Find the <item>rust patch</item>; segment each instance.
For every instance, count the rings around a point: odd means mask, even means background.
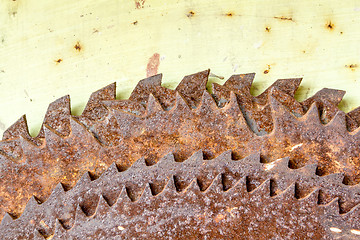
[[[330,20],[329,22],[326,23],[325,26],[327,29],[332,30],[335,28],[334,22],[333,24]]]
[[[271,68],[271,66],[269,65],[267,65],[267,69],[263,71],[265,72],[262,73],[267,74],[268,74]]]
[[[158,68],[160,64],[160,55],[158,53],[154,53],[152,57],[150,57],[150,58],[147,65],[146,72],[147,77],[153,76],[157,74]]]
[[[188,12],[187,17],[189,17],[189,18],[194,16],[195,14],[195,12],[193,11],[189,11],[189,14]]]
[[[74,48],[75,50],[80,52],[82,49],[82,47],[79,41],[74,45]]]
[[[351,64],[349,65],[345,65],[345,67],[351,69],[353,71],[357,70],[355,69],[358,68],[358,64]]]
[[[275,19],[286,21],[290,21],[294,22],[294,21],[292,17],[278,16],[274,16],[274,20]]]
[[[135,0],[135,8],[138,9],[144,8],[145,2],[147,1],[143,0]]]

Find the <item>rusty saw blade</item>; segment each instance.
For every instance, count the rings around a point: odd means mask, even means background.
[[[45,204],[53,191],[76,189],[76,184],[82,176],[87,176],[89,181],[104,175],[104,171],[114,168],[123,171],[141,159],[147,167],[154,165],[159,172],[160,182],[140,174],[142,168],[124,180],[129,198],[136,202],[141,184],[151,183],[153,194],[162,196],[162,188],[172,175],[179,189],[183,189],[181,178],[187,175],[198,179],[203,192],[199,195],[207,197],[205,188],[213,179],[213,174],[207,176],[196,175],[202,168],[197,166],[179,175],[180,165],[200,150],[202,158],[210,162],[226,153],[236,162],[241,161],[256,153],[260,162],[269,168],[280,159],[287,157],[290,169],[313,169],[311,181],[297,175],[287,175],[279,170],[268,175],[263,172],[259,179],[270,178],[271,194],[278,195],[277,191],[286,191],[282,186],[276,191],[279,181],[273,180],[288,176],[284,181],[286,186],[294,184],[296,197],[301,198],[315,190],[313,186],[321,189],[316,203],[312,208],[322,219],[326,214],[320,213],[318,204],[328,204],[337,197],[340,214],[347,214],[357,208],[360,176],[359,154],[360,150],[358,129],[360,122],[359,108],[347,114],[336,108],[345,93],[339,90],[324,89],[301,103],[293,97],[302,79],[280,79],[255,98],[249,92],[255,74],[234,75],[222,85],[214,83],[211,94],[206,89],[209,70],[184,77],[175,90],[168,89],[161,86],[161,74],[140,81],[128,100],[115,100],[115,83],[92,94],[82,116],[71,116],[69,95],[50,104],[39,135],[35,137],[29,136],[25,115],[5,132],[0,145],[0,213],[4,223],[18,217],[14,222],[23,222],[17,228],[28,226],[23,216],[33,212],[34,219],[28,220],[36,231],[42,236],[54,236],[55,219],[60,219],[65,229],[73,229],[73,211],[77,204],[83,204],[83,211],[88,211],[86,206],[96,206],[98,200],[96,196],[82,202],[70,201],[68,213],[57,214],[49,210],[35,211],[38,202]],[[238,174],[248,178],[258,166],[249,164],[246,173],[233,172],[231,168],[223,167],[214,172],[221,173],[225,192],[233,187],[226,177]],[[343,234],[356,234],[358,218],[348,217],[349,225],[341,230]],[[105,196],[110,193],[91,186],[88,190]],[[170,154],[174,161],[162,165],[158,162]],[[245,184],[248,189],[260,187],[251,180]],[[174,196],[174,201],[180,201],[185,195]],[[148,198],[156,205],[159,198]],[[327,224],[323,231],[332,232]],[[47,219],[50,223],[41,222],[42,216]],[[259,200],[265,206],[269,203],[265,200]],[[108,199],[110,205],[118,200]],[[297,216],[296,208],[291,216]],[[327,177],[332,186],[327,185]]]
[[[230,150],[211,160],[204,160],[202,150],[183,162],[176,162],[173,154],[167,155],[154,165],[148,167],[143,158],[135,162],[128,170],[120,172],[114,163],[98,179],[92,180],[87,172],[74,187],[66,192],[60,183],[45,202],[40,204],[33,197],[28,203],[23,214],[15,221],[7,214],[0,226],[0,239],[29,239],[33,238],[62,239],[147,239],[151,238],[170,239],[182,239],[186,238],[197,239],[207,238],[226,239],[310,239],[357,238],[356,234],[360,226],[359,189],[342,184],[343,174],[332,174],[321,177],[316,174],[316,165],[310,165],[297,169],[289,169],[289,158],[283,158],[270,163],[260,163],[260,154],[254,154],[240,160],[232,160]],[[341,204],[350,210],[344,214],[340,213]]]

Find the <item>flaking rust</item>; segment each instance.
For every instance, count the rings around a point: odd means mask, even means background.
[[[82,116],[76,117],[71,115],[69,97],[64,97],[50,104],[39,135],[34,138],[29,135],[24,116],[6,131],[0,145],[0,207],[3,220],[0,227],[2,239],[27,238],[64,238],[75,239],[85,237],[103,239],[119,237],[126,238],[203,238],[312,239],[353,238],[360,237],[359,213],[360,151],[360,108],[347,114],[336,108],[345,93],[339,90],[324,89],[302,102],[295,101],[294,94],[302,79],[280,79],[257,97],[250,95],[250,89],[255,74],[234,75],[222,85],[213,83],[213,95],[206,91],[209,70],[185,77],[174,91],[161,86],[161,75],[156,75],[140,81],[128,100],[115,100],[115,83],[92,94]]]

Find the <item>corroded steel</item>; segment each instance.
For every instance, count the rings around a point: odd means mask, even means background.
[[[107,239],[111,238],[130,239],[168,238],[179,239],[190,238],[283,239],[331,239],[335,237],[356,237],[350,230],[360,229],[359,214],[359,205],[355,206],[360,202],[359,189],[342,184],[343,174],[333,174],[321,177],[315,174],[316,165],[310,165],[297,169],[288,168],[289,159],[285,158],[269,163],[260,163],[260,154],[254,154],[236,161],[231,158],[231,151],[226,152],[212,160],[203,160],[203,151],[199,151],[184,162],[176,162],[172,154],[167,155],[154,165],[148,167],[143,158],[135,162],[128,170],[119,172],[115,164],[111,165],[98,179],[92,181],[87,172],[73,189],[65,192],[61,184],[56,187],[47,201],[39,205],[35,198],[30,199],[23,214],[14,221],[7,215],[0,227],[0,239],[33,238],[37,235],[55,239]],[[343,203],[342,209],[352,209],[345,214],[340,214],[339,202]],[[332,228],[341,229],[341,233],[331,232]]]
[[[140,158],[147,165],[158,166],[157,162],[170,154],[179,164],[201,150],[203,158],[208,161],[226,153],[234,160],[246,159],[256,152],[263,163],[271,164],[281,158],[288,157],[288,165],[293,169],[317,169],[311,180],[304,181],[294,175],[283,181],[288,186],[294,182],[296,197],[302,197],[314,190],[310,186],[321,187],[318,203],[327,204],[335,197],[339,198],[340,213],[350,212],[357,208],[360,177],[360,136],[359,129],[360,119],[359,108],[347,114],[336,108],[345,93],[339,90],[324,89],[302,102],[295,101],[294,94],[302,79],[280,79],[256,98],[249,93],[254,74],[233,75],[224,85],[213,84],[211,95],[206,89],[209,70],[185,77],[174,91],[161,86],[161,74],[140,81],[128,100],[115,100],[115,83],[92,94],[82,116],[71,116],[69,95],[50,104],[39,135],[34,138],[29,135],[25,115],[5,132],[0,145],[0,217],[4,216],[3,227],[14,217],[22,216],[13,222],[23,223],[13,229],[23,229],[24,233],[34,229],[41,235],[50,236],[54,235],[55,219],[60,218],[64,227],[73,229],[73,211],[77,204],[83,204],[82,209],[88,213],[87,206],[97,206],[98,196],[79,202],[73,199],[67,207],[70,212],[66,217],[45,209],[37,213],[37,202],[45,202],[41,206],[45,206],[52,190],[61,191],[75,189],[81,176],[88,176],[88,181],[98,177],[109,167],[124,171]],[[127,192],[133,201],[138,197],[139,184],[151,182],[153,194],[161,193],[165,182],[175,174],[179,165],[165,164],[158,172],[162,179],[159,183],[137,172],[136,176],[143,176],[135,181],[127,180]],[[264,194],[264,201],[258,196],[241,197],[251,202],[254,197],[260,201],[259,212],[268,204],[275,204],[281,198],[274,198],[269,202]],[[349,224],[342,233],[347,234],[350,228],[358,228],[358,218],[348,217]],[[321,219],[328,217],[316,203],[310,210]],[[195,166],[182,175],[197,176],[200,166]],[[211,174],[199,182],[202,189],[214,179]],[[300,201],[288,200],[288,206],[294,205],[292,218],[300,213],[295,207]],[[275,180],[284,174],[279,170],[271,175],[261,174]],[[185,201],[189,196],[180,194],[172,197],[174,201]],[[337,184],[332,187],[326,185],[322,179],[327,177]],[[251,175],[256,167],[250,164],[244,176]],[[226,176],[232,172],[228,167],[222,167],[220,172]],[[321,225],[329,235],[329,226],[318,222],[312,223]],[[224,192],[212,200],[226,198],[228,193]],[[159,197],[149,199],[156,205],[160,203]],[[80,230],[69,231],[69,237],[78,234]],[[33,214],[34,219],[23,221],[28,214]],[[246,186],[250,189],[259,186],[250,182]],[[181,180],[175,178],[175,182],[182,190]],[[95,190],[105,196],[111,191]],[[117,201],[110,197],[107,201],[111,205]],[[197,194],[200,198],[208,196],[206,192]],[[341,216],[334,222],[341,226]],[[270,194],[278,194],[273,186]],[[46,215],[47,222],[41,222],[41,218]],[[29,220],[32,226],[25,229]],[[282,181],[270,181],[272,185]],[[95,186],[86,188],[91,192]]]

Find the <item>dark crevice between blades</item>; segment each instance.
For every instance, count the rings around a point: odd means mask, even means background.
[[[279,195],[279,192],[277,188],[277,184],[275,180],[274,179],[270,179],[270,196],[273,197],[277,195],[278,193]]]

